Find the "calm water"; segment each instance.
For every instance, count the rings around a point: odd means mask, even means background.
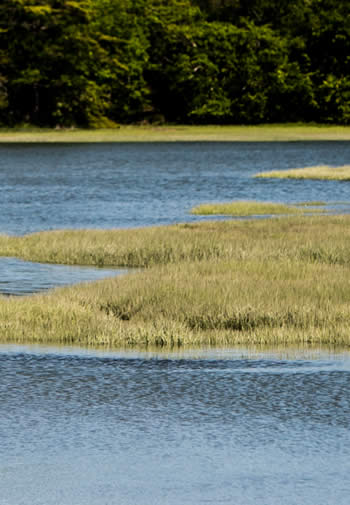
[[[52,288],[80,282],[97,280],[127,273],[127,269],[95,268],[34,263],[24,261],[14,258],[1,258],[0,263],[0,293],[6,295],[24,295],[47,290]]]
[[[60,350],[0,346],[0,505],[197,505],[205,503],[243,505],[348,505],[350,493],[350,354],[303,353],[290,356],[242,351],[207,352],[178,355],[150,355],[139,353],[100,353],[92,351]]]
[[[321,164],[340,165],[350,162],[350,142],[220,143],[153,143],[93,144],[34,144],[0,145],[0,233],[21,234],[46,229],[87,227],[92,228],[131,227],[200,219],[187,214],[193,205],[210,201],[225,201],[235,199],[251,199],[290,202],[310,200],[337,201],[349,201],[349,182],[259,180],[250,178],[257,172],[275,169],[287,169]]]

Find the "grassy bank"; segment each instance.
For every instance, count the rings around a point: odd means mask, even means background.
[[[153,266],[187,262],[258,259],[272,262],[279,259],[307,261],[346,265],[350,260],[350,216],[296,216],[261,220],[229,221],[188,223],[169,226],[149,227],[136,229],[94,230],[60,230],[35,233],[19,237],[14,236],[0,235],[0,256],[12,256],[33,261],[79,265],[138,267],[147,268]]]
[[[303,179],[324,180],[350,181],[350,165],[346,165],[338,167],[322,166],[318,166],[295,169],[263,172],[255,175],[256,178],[267,178],[290,179]]]
[[[204,141],[294,141],[317,140],[350,140],[350,126],[309,125],[305,124],[274,124],[270,125],[246,126],[218,126],[210,125],[204,126],[172,125],[156,126],[122,126],[116,129],[102,129],[98,130],[78,129],[38,129],[32,128],[0,129],[0,142],[123,142]]]
[[[350,345],[350,216],[297,217],[266,220],[211,222],[132,230],[96,231],[61,231],[40,233],[22,237],[0,237],[0,253],[34,260],[89,264],[108,264],[145,267],[142,271],[122,277],[55,290],[50,293],[23,298],[0,298],[0,341],[31,342],[54,342],[99,345],[142,345],[267,344],[296,344],[300,343]]]
[[[195,207],[191,210],[191,213],[197,215],[220,215],[243,216],[274,215],[285,215],[309,213],[321,212],[323,211],[321,202],[304,202],[294,205],[288,205],[280,203],[261,202],[253,201],[232,201],[234,202],[207,204],[202,204]]]

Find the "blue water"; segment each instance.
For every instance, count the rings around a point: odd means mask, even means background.
[[[320,200],[329,202],[350,200],[350,183],[333,181],[310,181],[253,179],[252,175],[260,171],[295,168],[322,164],[341,165],[350,163],[350,142],[269,142],[165,143],[77,144],[30,144],[0,145],[0,233],[21,234],[47,229],[68,228],[99,228],[132,227],[198,220],[202,218],[189,215],[190,208],[199,203],[217,201],[229,201],[235,199],[253,199],[265,201],[295,202],[309,200]]]
[[[4,295],[26,295],[39,292],[58,287],[81,282],[92,281],[124,274],[129,270],[125,269],[99,268],[47,264],[24,261],[14,258],[0,258],[0,293]]]
[[[11,346],[0,346],[0,505],[194,505],[206,504],[255,505],[349,505],[350,490],[350,358],[348,353],[335,354],[317,351],[256,352],[247,350],[234,350],[166,353],[119,352]]]
[[[192,352],[180,350],[176,353],[116,352],[30,346],[0,345],[0,505],[193,505],[226,503],[232,505],[348,505],[350,493],[350,354],[318,351],[256,352],[249,350],[205,350]],[[303,142],[297,143],[219,143],[0,145],[0,233],[21,234],[47,229],[132,227],[202,219],[188,214],[191,207],[201,202],[240,199],[292,202],[315,200],[330,202],[350,200],[350,184],[342,182],[271,180],[252,179],[251,175],[263,170],[295,168],[321,164],[338,165],[349,164],[350,142]],[[0,263],[0,292],[22,294],[104,275],[102,270],[35,264],[4,257]]]

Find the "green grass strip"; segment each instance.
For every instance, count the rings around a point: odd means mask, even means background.
[[[346,165],[339,167],[332,167],[324,165],[325,166],[318,166],[286,170],[263,172],[259,173],[254,176],[256,178],[268,178],[291,179],[304,179],[325,180],[348,181],[350,180],[350,165]]]
[[[235,201],[231,202],[225,203],[202,204],[191,209],[191,213],[197,215],[216,215],[239,216],[244,217],[248,216],[269,215],[282,215],[297,214],[313,212],[322,212],[324,209],[313,209],[312,206],[322,206],[321,202],[313,203],[304,202],[296,205],[288,205],[280,203],[249,201]]]
[[[54,142],[80,142],[92,143],[99,142],[192,142],[249,141],[259,142],[270,141],[297,141],[350,140],[350,126],[312,124],[294,123],[290,124],[246,125],[221,126],[217,125],[163,125],[159,126],[149,125],[123,125],[118,128],[100,129],[54,129],[26,127],[0,129],[0,142]]]

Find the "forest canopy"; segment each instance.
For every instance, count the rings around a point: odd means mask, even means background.
[[[209,0],[0,0],[0,123],[9,126],[28,124],[43,126],[76,126],[98,127],[139,121],[186,123],[249,124],[298,121],[345,124],[350,124],[350,20],[348,0]]]

